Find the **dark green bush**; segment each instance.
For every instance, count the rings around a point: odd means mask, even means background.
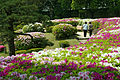
[[[72,36],[77,33],[77,31],[76,27],[71,26],[73,25],[67,24],[58,24],[60,25],[56,25],[52,30],[52,33],[55,35],[56,39],[66,39]]]
[[[61,40],[63,41],[59,41],[59,43],[60,47],[65,48],[65,47],[69,47],[70,46],[68,41],[67,41]]]

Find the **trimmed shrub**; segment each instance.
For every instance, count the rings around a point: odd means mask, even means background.
[[[56,39],[66,39],[72,36],[77,33],[77,31],[76,27],[71,26],[73,25],[67,24],[58,24],[60,25],[56,25],[52,30],[52,33],[55,35]]]
[[[38,48],[36,47],[44,48],[47,44],[48,46],[48,40],[45,38],[43,33],[39,32],[33,32],[29,33],[26,33],[32,35],[33,37],[33,41],[31,41],[31,37],[27,35],[20,35],[16,37],[15,42],[15,48],[18,50],[26,50],[32,48]]]
[[[33,48],[25,51],[27,52],[25,53],[30,53],[34,51],[35,52],[37,52],[44,49],[42,48]]]
[[[19,50],[14,53],[19,54],[23,54],[30,53],[34,51],[35,52],[37,52],[43,49],[44,48],[31,48],[33,49],[23,50]]]
[[[25,54],[26,52],[26,50],[19,50],[14,52],[17,54]]]
[[[61,40],[63,41],[59,41],[59,43],[60,47],[65,48],[65,47],[69,47],[70,46],[68,41],[67,41]]]
[[[44,30],[41,23],[37,23],[33,24],[26,25],[23,27],[23,31],[24,33],[29,32],[44,32]]]

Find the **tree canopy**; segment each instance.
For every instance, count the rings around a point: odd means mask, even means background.
[[[31,0],[0,0],[0,29],[1,27],[0,31],[1,35],[0,35],[2,39],[4,39],[8,42],[9,48],[9,55],[12,56],[10,55],[15,55],[14,36],[15,38],[16,33],[14,31],[14,27],[15,27],[19,24],[23,23],[24,22],[25,24],[29,23],[33,23],[37,21],[40,21],[42,19],[43,15],[39,13],[40,11],[40,9],[41,11],[43,7],[42,7],[44,3],[44,0],[35,0],[37,1]],[[41,6],[39,5],[40,3],[41,5]]]

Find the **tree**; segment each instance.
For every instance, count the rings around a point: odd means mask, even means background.
[[[41,3],[45,1],[43,0],[35,0],[37,1],[31,0],[0,0],[0,29],[1,27],[0,32],[1,34],[0,35],[2,39],[7,41],[8,42],[9,52],[10,57],[11,55],[15,55],[14,37],[17,35],[27,35],[29,34],[25,34],[15,33],[14,31],[14,27],[18,26],[17,25],[22,23],[23,22],[27,24],[28,23],[32,23],[36,21],[40,20],[40,16],[39,11],[41,7],[39,6],[38,5],[38,1],[40,5],[41,4],[43,4]],[[29,37],[30,35],[32,39],[32,37],[30,34]]]
[[[101,13],[105,13],[102,15],[105,15],[106,12],[107,16],[108,16],[108,15],[107,11],[111,9],[113,10],[114,8],[118,9],[119,8],[118,4],[119,6],[119,0],[72,0],[72,4],[71,5],[72,9],[82,10],[86,11],[85,10],[89,13],[91,14],[91,18],[94,18],[94,14],[101,10],[102,11],[104,11]],[[114,15],[113,13],[112,15]]]

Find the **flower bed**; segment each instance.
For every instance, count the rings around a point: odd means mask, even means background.
[[[54,50],[46,50],[44,49],[43,51],[35,52],[27,54],[21,54],[14,56],[9,57],[9,56],[5,58],[3,57],[0,58],[0,79],[4,80],[8,79],[19,80],[62,80],[85,80],[83,79],[90,80],[120,80],[120,34],[119,30],[120,18],[116,19],[111,19],[111,21],[109,21],[109,18],[106,18],[106,21],[104,21],[112,24],[107,26],[106,25],[102,25],[97,35],[93,35],[86,43],[79,43],[79,45],[70,46],[69,48],[57,48]],[[110,22],[113,21],[116,25]],[[104,20],[102,19],[99,21],[101,22]]]

